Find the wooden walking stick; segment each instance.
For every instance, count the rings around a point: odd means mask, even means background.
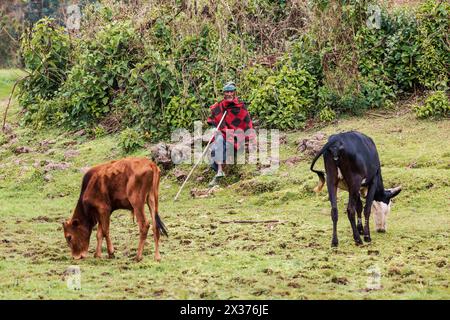
[[[185,180],[181,186],[174,199],[175,202],[178,198],[183,188],[195,169],[199,164],[202,160],[208,149],[211,142],[215,135],[215,134],[219,129],[227,113],[227,111],[225,111],[220,121],[208,143],[203,152],[201,156],[198,160],[196,164],[193,166]]]

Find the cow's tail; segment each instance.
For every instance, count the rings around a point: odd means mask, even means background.
[[[317,160],[321,157],[324,152],[331,144],[330,142],[327,142],[322,148],[319,152],[315,157],[312,162],[310,168],[310,170],[318,175],[319,179],[320,180],[318,185],[314,188],[314,192],[318,193],[319,192],[323,189],[323,187],[325,184],[325,172],[316,170],[313,168]]]
[[[161,234],[167,237],[168,237],[168,234],[167,229],[160,216],[159,217],[158,206],[159,191],[160,175],[160,169],[155,165],[153,172],[152,185],[152,189],[150,193],[149,194],[149,198],[152,194],[154,197],[154,203],[155,220],[156,226],[160,233]]]
[[[158,229],[161,234],[167,237],[168,237],[168,234],[167,229],[165,225],[159,215],[160,214],[156,214],[156,224]]]

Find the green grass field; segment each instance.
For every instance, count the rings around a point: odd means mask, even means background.
[[[115,135],[94,140],[55,130],[36,130],[19,126],[19,108],[15,102],[9,113],[8,120],[18,138],[11,143],[2,135],[0,150],[0,299],[237,299],[450,299],[450,255],[450,122],[418,121],[404,105],[397,114],[390,113],[388,119],[368,115],[361,118],[347,118],[325,128],[287,133],[287,143],[281,146],[281,158],[286,159],[298,154],[296,141],[320,131],[328,134],[351,129],[360,130],[373,138],[377,145],[383,167],[383,176],[386,187],[403,185],[403,192],[395,199],[386,234],[374,233],[372,220],[372,243],[358,247],[354,245],[345,209],[348,193],[340,192],[338,233],[340,244],[338,249],[330,248],[332,224],[326,190],[317,195],[312,192],[318,178],[309,171],[310,159],[305,159],[292,166],[283,163],[275,174],[263,177],[250,165],[238,169],[245,180],[221,188],[212,198],[192,199],[188,191],[194,187],[206,187],[206,182],[190,182],[177,203],[172,200],[179,186],[171,172],[163,177],[160,190],[160,213],[169,230],[169,238],[162,238],[161,248],[162,262],[153,261],[153,242],[150,236],[144,252],[144,260],[138,264],[134,261],[138,240],[138,229],[127,211],[117,211],[112,215],[111,232],[116,251],[116,259],[94,259],[93,254],[96,241],[94,232],[91,240],[90,257],[82,261],[72,261],[63,236],[61,222],[70,217],[78,197],[82,174],[80,168],[122,157]],[[66,285],[65,270],[71,265],[80,265],[82,290],[72,291]],[[0,109],[3,113],[14,77],[10,77],[11,71],[0,71]],[[45,161],[68,162],[71,166],[67,170],[51,171],[49,177],[42,171]],[[224,224],[220,221],[281,219],[284,224]],[[369,285],[374,268],[379,271],[381,287],[371,290]],[[13,151],[20,146],[31,147],[31,152],[17,155]],[[68,150],[77,150],[80,154],[66,160],[64,153]],[[140,150],[136,155],[148,156],[148,150]],[[44,140],[55,140],[49,146],[41,145]],[[205,166],[197,170],[198,177]]]
[[[24,72],[18,69],[0,69],[0,99],[3,99],[8,98],[13,86],[15,81],[19,79],[25,75]]]

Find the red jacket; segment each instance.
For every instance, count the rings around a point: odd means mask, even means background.
[[[247,137],[245,134],[246,130],[251,129],[253,129],[253,124],[247,109],[244,103],[235,98],[234,100],[223,100],[210,106],[211,114],[207,121],[211,126],[217,127],[225,111],[228,111],[219,129],[227,140],[227,142],[232,143],[236,150],[240,148],[243,142],[256,138],[256,134],[253,130],[247,133]],[[226,134],[227,130],[233,130],[233,134]]]

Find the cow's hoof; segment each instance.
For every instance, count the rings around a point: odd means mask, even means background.
[[[108,253],[108,258],[110,259],[114,259],[115,257],[114,253],[110,253],[109,255]]]
[[[331,247],[338,247],[338,240],[332,240],[331,245]]]
[[[355,239],[355,244],[359,246],[359,245],[363,245],[363,241],[360,239]]]
[[[384,233],[387,231],[384,229],[380,229],[376,230],[378,233]]]
[[[367,242],[371,242],[371,240],[370,236],[364,236],[364,241]]]
[[[102,258],[101,254],[99,254],[95,253],[94,256],[95,258],[100,259]]]
[[[141,257],[136,256],[135,261],[138,262],[142,261],[143,258]]]

